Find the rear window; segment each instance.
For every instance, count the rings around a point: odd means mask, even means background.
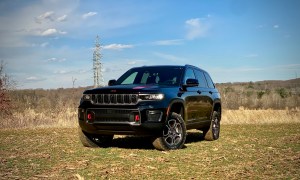
[[[209,89],[210,88],[215,88],[215,86],[211,78],[208,73],[205,72],[204,74],[208,84]]]
[[[197,78],[199,83],[199,87],[202,87],[207,88],[208,84],[207,86],[207,82],[203,72],[199,70],[196,69],[195,72]]]

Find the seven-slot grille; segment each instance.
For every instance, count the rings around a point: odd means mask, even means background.
[[[137,104],[138,100],[138,94],[93,94],[92,97],[92,103],[95,104]]]
[[[95,122],[134,122],[134,117],[135,115],[139,115],[141,113],[136,109],[88,109],[88,111],[92,110],[95,114]]]

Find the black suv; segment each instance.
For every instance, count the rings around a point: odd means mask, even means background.
[[[221,104],[220,95],[208,73],[202,69],[189,65],[183,66],[146,66],[133,68],[129,70],[117,80],[110,80],[107,87],[97,88],[84,91],[78,110],[79,124],[79,134],[82,145],[90,147],[107,147],[113,138],[114,134],[125,135],[136,135],[149,136],[153,137],[153,144],[156,149],[163,150],[179,149],[184,145],[186,138],[186,130],[191,129],[195,129],[202,130],[206,140],[215,140],[219,138],[221,114]]]

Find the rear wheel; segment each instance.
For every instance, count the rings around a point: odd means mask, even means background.
[[[156,138],[153,142],[153,145],[156,149],[161,150],[168,150],[181,149],[183,146],[185,142],[186,138],[186,127],[184,121],[181,116],[176,113],[173,112],[170,117],[165,123],[161,136]]]
[[[78,131],[80,140],[83,145],[83,146],[88,147],[107,147],[111,144],[113,137],[113,135],[92,135],[85,133],[79,128],[79,130]]]
[[[216,111],[214,111],[212,117],[211,123],[209,129],[204,131],[203,130],[204,138],[204,139],[210,141],[217,140],[219,138],[220,130],[220,123],[221,117],[220,112]]]

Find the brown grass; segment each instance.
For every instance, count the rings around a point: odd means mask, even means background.
[[[275,110],[270,109],[264,110],[253,110],[245,109],[242,107],[240,107],[239,110],[227,110],[223,111],[222,121],[220,121],[224,124],[261,124],[282,123],[300,123],[300,109],[296,108],[295,109]]]
[[[9,118],[5,118],[0,121],[0,128],[23,128],[46,127],[75,127],[78,125],[77,118],[77,109],[73,108],[65,108],[60,111],[55,113],[51,112],[41,111],[34,109],[27,109],[23,112],[14,112]],[[277,110],[268,109],[266,110],[251,110],[240,107],[240,110],[223,110],[222,115],[222,124],[256,124],[291,123],[300,123],[300,109],[298,108],[293,109]]]
[[[71,108],[65,108],[58,112],[55,112],[39,111],[35,109],[27,109],[23,111],[25,112],[13,112],[11,116],[7,118],[4,118],[0,123],[1,127],[4,128],[24,128],[45,127],[73,127],[77,126],[78,122],[77,121],[77,109]]]
[[[77,134],[77,128],[47,128],[25,129],[0,129],[0,179],[125,179],[205,179],[299,179],[300,175],[299,167],[300,163],[300,123],[294,124],[275,124],[253,125],[222,125],[220,139],[216,141],[203,141],[203,134],[199,131],[189,131],[184,148],[176,151],[162,152],[154,149],[149,141],[144,138],[130,137],[115,137],[110,148],[85,148],[80,144]]]

